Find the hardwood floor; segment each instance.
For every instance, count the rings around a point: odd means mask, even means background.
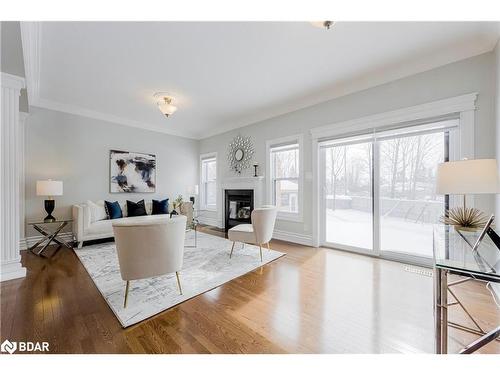
[[[27,278],[1,283],[1,340],[49,341],[51,353],[352,353],[433,352],[432,277],[406,271],[403,264],[327,249],[316,249],[274,240],[270,247],[288,254],[280,259],[134,326],[123,329],[73,252],[63,248],[53,259],[42,259],[23,251],[22,261],[28,271]],[[483,283],[471,282],[455,287],[465,303],[487,329],[500,324],[500,314]],[[450,329],[449,349],[451,353],[476,338],[473,334]],[[470,325],[465,316],[455,306],[449,311],[452,319]],[[500,342],[494,342],[481,349],[485,353],[500,353]],[[205,228],[206,232],[218,235],[222,233]]]

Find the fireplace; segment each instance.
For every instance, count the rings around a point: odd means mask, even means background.
[[[225,231],[227,232],[230,228],[243,223],[251,223],[251,213],[254,208],[254,191],[250,189],[227,189],[225,192]]]

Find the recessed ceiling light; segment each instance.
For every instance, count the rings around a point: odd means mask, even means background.
[[[173,97],[167,93],[161,92],[159,93],[154,94],[154,98],[158,101],[157,102],[158,107],[163,114],[167,117],[171,116],[177,109],[178,108],[171,103],[174,101],[174,97]]]
[[[314,26],[319,28],[323,28],[328,30],[333,26],[335,22],[333,21],[316,21],[314,22],[309,22]]]

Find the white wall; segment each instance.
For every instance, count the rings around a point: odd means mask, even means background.
[[[397,109],[478,91],[477,109],[475,115],[476,131],[475,138],[476,158],[495,157],[495,84],[494,79],[495,55],[490,52],[385,84],[335,99],[319,104],[202,140],[200,144],[200,153],[218,152],[218,179],[233,175],[227,166],[226,158],[228,145],[232,138],[239,133],[245,136],[251,136],[255,146],[255,158],[260,166],[260,174],[265,175],[265,144],[267,140],[300,133],[304,134],[304,166],[306,174],[312,172],[311,151],[311,137],[309,132],[311,128]],[[312,210],[312,180],[306,178],[304,182],[304,222],[300,223],[281,221],[277,223],[277,229],[283,231],[305,236],[311,236]],[[494,210],[494,199],[491,195],[476,198],[476,206],[488,213]],[[201,215],[211,218],[222,217],[222,213],[207,212]],[[250,168],[246,173],[251,174]]]
[[[173,199],[180,193],[187,199],[187,187],[198,182],[198,141],[130,127],[74,115],[38,108],[31,108],[30,114],[26,121],[25,165],[26,171],[26,221],[43,218],[45,215],[43,205],[44,197],[36,196],[35,186],[37,180],[50,178],[63,181],[64,195],[56,198],[56,208],[53,214],[57,217],[71,217],[71,205],[89,200],[130,200],[168,198]],[[109,194],[109,153],[111,149],[125,150],[155,154],[157,158],[157,186],[156,193],[138,194]],[[27,236],[38,234],[27,226]]]

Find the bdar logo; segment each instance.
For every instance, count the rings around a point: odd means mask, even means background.
[[[1,345],[0,348],[1,352],[7,352],[11,354],[12,354],[16,351],[17,347],[17,343],[15,342],[10,342],[9,340],[5,340]]]
[[[17,351],[18,353],[29,352],[49,352],[49,343],[44,341],[45,342],[29,342],[31,341],[23,342],[25,341],[12,342],[6,339],[0,346],[0,352],[7,352],[11,354]]]

